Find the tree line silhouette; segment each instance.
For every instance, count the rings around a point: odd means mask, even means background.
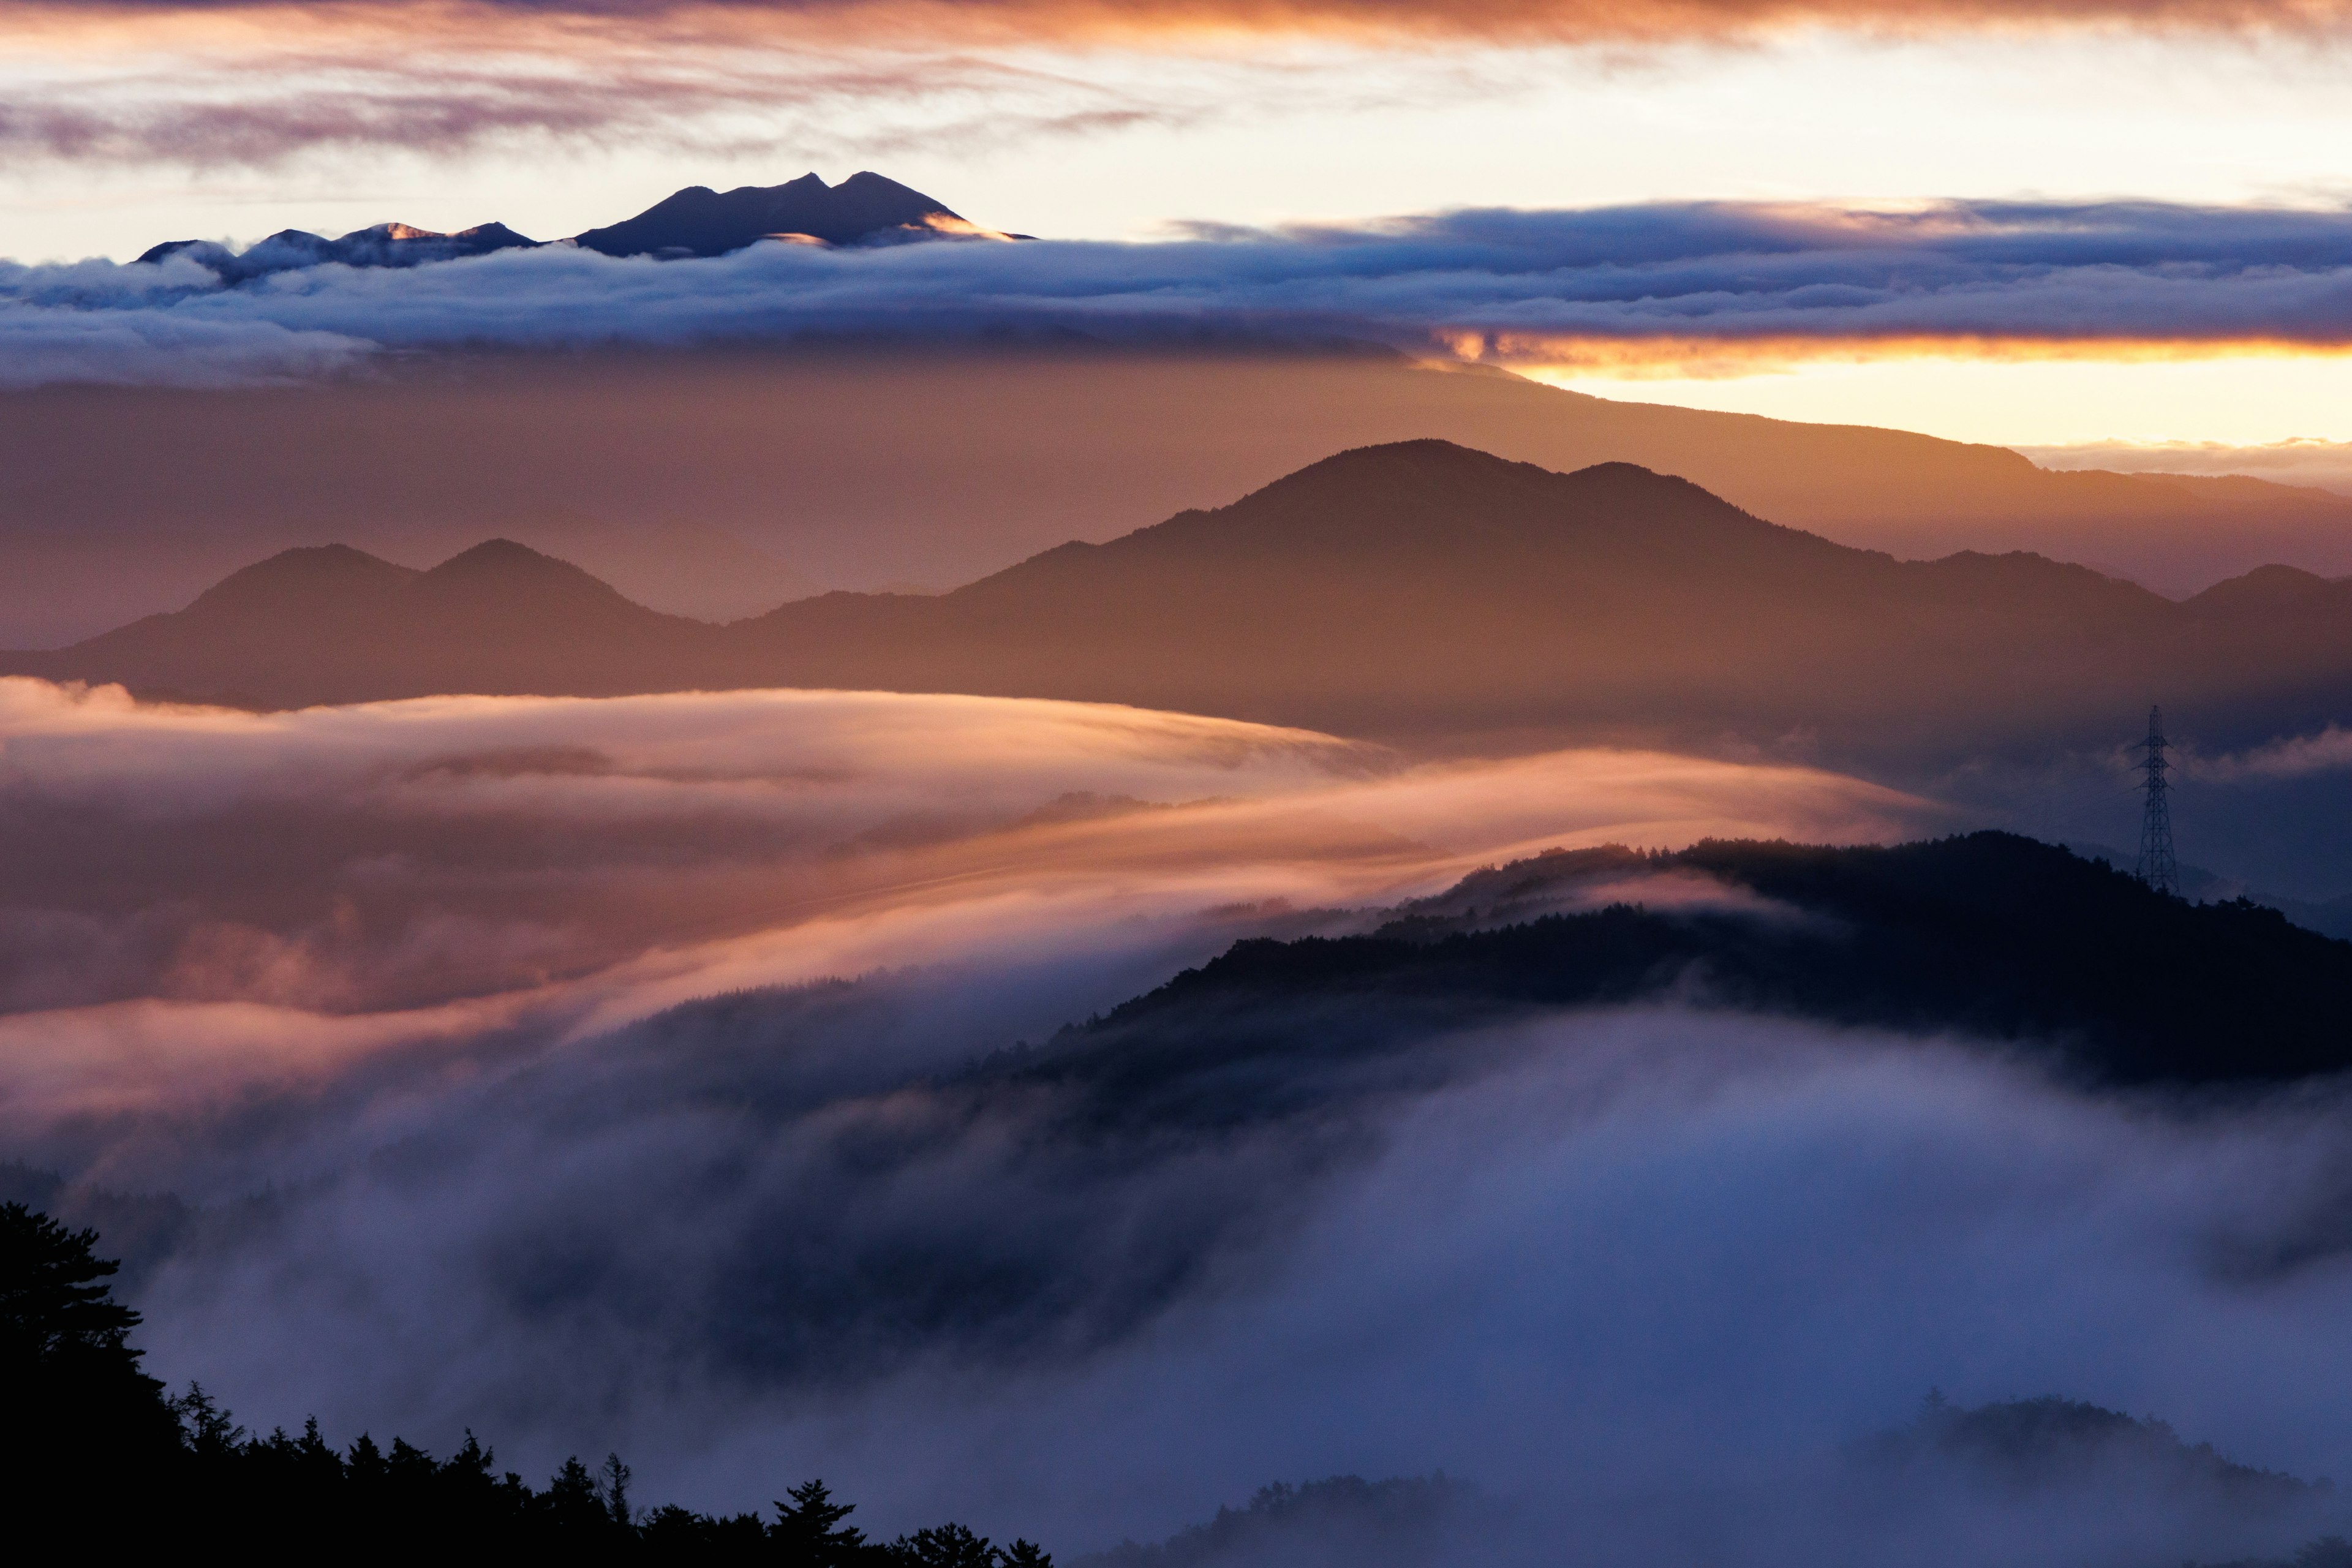
[[[0,1483],[20,1520],[33,1508],[116,1544],[183,1544],[207,1532],[250,1549],[382,1556],[463,1542],[468,1550],[555,1549],[576,1558],[761,1563],[782,1568],[1051,1568],[1052,1557],[1025,1539],[1001,1545],[951,1521],[880,1542],[845,1521],[855,1510],[813,1479],[775,1502],[775,1516],[704,1514],[673,1504],[644,1509],[630,1495],[631,1469],[614,1454],[595,1468],[569,1458],[542,1488],[496,1468],[494,1453],[473,1436],[445,1459],[396,1437],[385,1448],[365,1435],[339,1450],[310,1419],[300,1433],[250,1434],[198,1384],[173,1396],[141,1366],[143,1352],[129,1342],[142,1315],[111,1297],[118,1263],[97,1257],[98,1232],[68,1227],[22,1203],[0,1204]]]

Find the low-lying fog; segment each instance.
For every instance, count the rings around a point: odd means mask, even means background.
[[[1130,710],[968,699],[772,692],[589,701],[444,700],[268,716],[162,708],[18,680],[0,683],[1,1155],[196,1205],[134,1273],[152,1371],[212,1387],[243,1419],[452,1447],[470,1426],[521,1469],[618,1448],[646,1499],[749,1509],[821,1474],[884,1533],[950,1516],[1066,1553],[1167,1533],[1276,1479],[1452,1473],[1487,1500],[1438,1562],[2145,1563],[2283,1549],[2325,1525],[2331,1502],[2263,1511],[2122,1465],[2044,1484],[1873,1472],[1847,1445],[1908,1419],[1931,1386],[1967,1403],[2052,1392],[2162,1416],[2236,1459],[2306,1475],[2350,1473],[2352,1123],[2335,1087],[2217,1104],[2087,1096],[1962,1041],[1864,1037],[1670,1006],[1571,1014],[1453,1044],[1425,1080],[1327,1091],[1328,1060],[1219,1089],[1253,1113],[1223,1124],[1113,1125],[1072,1117],[1062,1090],[971,1076],[965,1064],[1142,991],[1241,933],[1316,931],[1537,847],[1727,835],[1867,841],[1956,826],[1945,808],[1822,773],[1610,752],[1424,767],[1320,736]]]

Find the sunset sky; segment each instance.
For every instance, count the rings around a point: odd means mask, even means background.
[[[1504,332],[1466,352],[1603,395],[1905,427],[1998,443],[2352,439],[2351,8],[2339,4],[1831,4],[1325,3],[676,5],[600,0],[568,4],[261,5],[94,0],[11,8],[0,26],[1,248],[22,263],[131,258],[163,238],[252,239],[289,226],[332,234],[389,219],[445,230],[496,219],[541,239],[614,221],[686,184],[736,185],[876,168],[988,225],[1052,239],[1153,247],[1281,236],[1283,249],[1328,246],[1333,230],[1393,241],[1401,216],[1478,209],[1618,215],[1517,269],[1512,311],[1410,302],[1411,329],[1463,350],[1464,331]],[[1591,268],[1656,259],[1644,236],[1693,203],[1737,204],[1758,222],[1829,235],[1813,258],[1759,273],[1742,243],[1713,244],[1706,279],[1591,282]],[[1890,218],[1937,256],[1878,269],[1865,322],[1837,258],[1884,237]],[[2032,204],[2026,235],[1966,277],[1932,274],[1972,227],[2021,228],[1999,204]],[[1639,323],[1581,318],[1530,331],[1529,299],[1594,299],[1596,288]],[[1288,277],[1284,308],[1313,311],[1328,279]],[[1452,258],[1410,269],[1452,291],[1464,265]],[[2074,239],[2117,227],[2130,231],[2091,256]],[[1771,321],[1748,310],[1758,289],[1774,292]]]

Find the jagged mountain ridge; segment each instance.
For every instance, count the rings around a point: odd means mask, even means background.
[[[135,259],[140,263],[157,263],[175,256],[197,262],[233,284],[261,276],[333,263],[360,268],[404,268],[541,245],[499,223],[488,223],[453,233],[438,233],[391,221],[358,230],[332,239],[303,230],[284,229],[238,252],[213,240],[179,240],[155,245]]]
[[[721,194],[702,186],[687,187],[628,220],[586,231],[567,242],[613,257],[705,258],[727,254],[770,237],[838,247],[900,243],[942,238],[1007,237],[979,227],[935,199],[877,174],[863,171],[831,187],[814,172],[774,187],[744,186]],[[210,240],[175,240],[153,246],[135,259],[148,264],[180,256],[208,268],[229,283],[330,263],[363,268],[403,268],[544,245],[496,221],[446,234],[390,221],[331,238],[303,230],[285,229],[239,251]]]
[[[1354,450],[1313,465],[1223,510],[1190,512],[1100,545],[1068,543],[944,595],[822,594],[720,628],[655,614],[606,591],[589,613],[583,573],[509,545],[509,598],[476,597],[469,625],[431,593],[273,568],[238,590],[52,653],[8,656],[8,670],[283,707],[460,691],[587,694],[733,686],[835,687],[1100,700],[1266,721],[1434,750],[1593,739],[1671,742],[1812,734],[1822,755],[1863,758],[2113,737],[2119,716],[2144,713],[2151,689],[2211,744],[2307,731],[2352,712],[2352,584],[2272,569],[2179,603],[2081,567],[2025,554],[1904,562],[1759,520],[1685,481],[1621,463],[1561,475],[1431,440]],[[288,595],[277,610],[244,597],[267,582]],[[347,614],[311,603],[349,597]]]

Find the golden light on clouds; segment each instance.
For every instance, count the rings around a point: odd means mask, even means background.
[[[1209,942],[1255,910],[1339,910],[1434,890],[1477,865],[1560,845],[1682,845],[1710,835],[1876,840],[1943,821],[1941,809],[1902,793],[1809,768],[1593,749],[1486,763],[1408,765],[1379,749],[1303,731],[1104,704],[856,692],[750,691],[603,700],[450,698],[266,715],[131,702],[122,692],[0,679],[0,727],[17,836],[71,817],[73,881],[110,888],[104,910],[27,865],[16,894],[48,911],[16,932],[26,963],[0,973],[0,1046],[23,1099],[100,1114],[141,1098],[216,1093],[521,1022],[588,1031],[700,994],[914,964],[1006,962],[1050,952]],[[161,833],[180,847],[169,858],[142,852]]]
[[[1440,335],[1465,362],[1504,365],[1532,378],[1558,385],[1596,377],[1633,382],[1728,380],[1786,374],[1821,365],[2076,363],[2123,366],[2230,361],[2274,369],[2284,362],[2307,363],[2330,372],[2352,369],[2352,342],[2337,346],[2272,340],[2126,339],[2018,335],[1921,336],[1818,335],[1553,338],[1447,331]]]
[[[2352,353],[2259,345],[2151,344],[2139,353],[2106,353],[2096,344],[2002,345],[1984,353],[1843,352],[1850,346],[1832,343],[1814,353],[1767,358],[1728,354],[1704,361],[1702,374],[1672,361],[1624,360],[1605,364],[1518,367],[1529,379],[1594,395],[1815,423],[1894,426],[1959,440],[2034,448],[2099,443],[2091,466],[2126,468],[2171,466],[2141,461],[2111,442],[2219,443],[2227,455],[2182,471],[2258,472],[2241,447],[2291,440],[2352,441]],[[2274,476],[2285,482],[2342,482],[2337,469],[2322,466],[2329,479],[2306,480],[2284,467]]]

